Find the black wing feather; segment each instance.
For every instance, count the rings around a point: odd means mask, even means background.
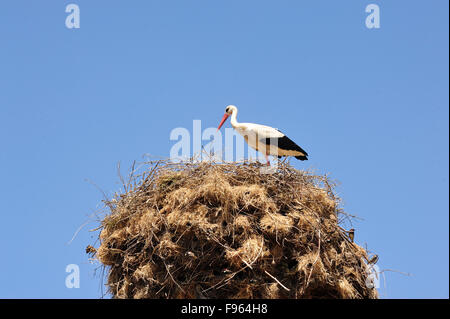
[[[262,142],[266,144],[267,145],[276,145],[281,149],[300,152],[304,155],[296,156],[295,157],[296,159],[303,160],[307,160],[308,153],[299,146],[289,138],[285,135],[283,137],[279,138],[268,138],[262,139]],[[282,156],[278,156],[279,158]]]

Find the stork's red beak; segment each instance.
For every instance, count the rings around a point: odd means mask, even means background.
[[[222,126],[229,116],[229,114],[227,113],[225,113],[217,129],[218,130],[220,130],[221,126]]]

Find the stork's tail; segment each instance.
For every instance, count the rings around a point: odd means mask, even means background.
[[[307,156],[303,155],[299,156],[295,156],[295,158],[302,161],[307,160],[308,160]]]

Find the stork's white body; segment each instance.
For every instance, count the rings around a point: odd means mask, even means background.
[[[245,140],[249,146],[264,154],[268,161],[268,155],[280,157],[285,156],[294,156],[298,159],[302,160],[306,160],[308,155],[306,152],[291,140],[283,133],[273,127],[251,123],[239,123],[236,118],[238,111],[236,107],[231,105],[227,107],[226,115],[231,115],[231,125]],[[218,128],[222,127],[221,126],[228,116],[224,116],[224,118]]]
[[[274,128],[267,126],[251,123],[238,123],[238,125],[234,125],[232,124],[233,128],[245,139],[249,146],[266,155],[271,155],[276,156],[284,151],[273,145],[271,147],[262,141],[268,138],[279,138],[285,135]]]

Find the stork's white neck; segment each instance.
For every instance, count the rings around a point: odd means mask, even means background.
[[[240,125],[239,121],[238,123],[236,118],[237,116],[238,110],[236,109],[232,111],[231,118],[230,122],[233,128],[237,129]]]

